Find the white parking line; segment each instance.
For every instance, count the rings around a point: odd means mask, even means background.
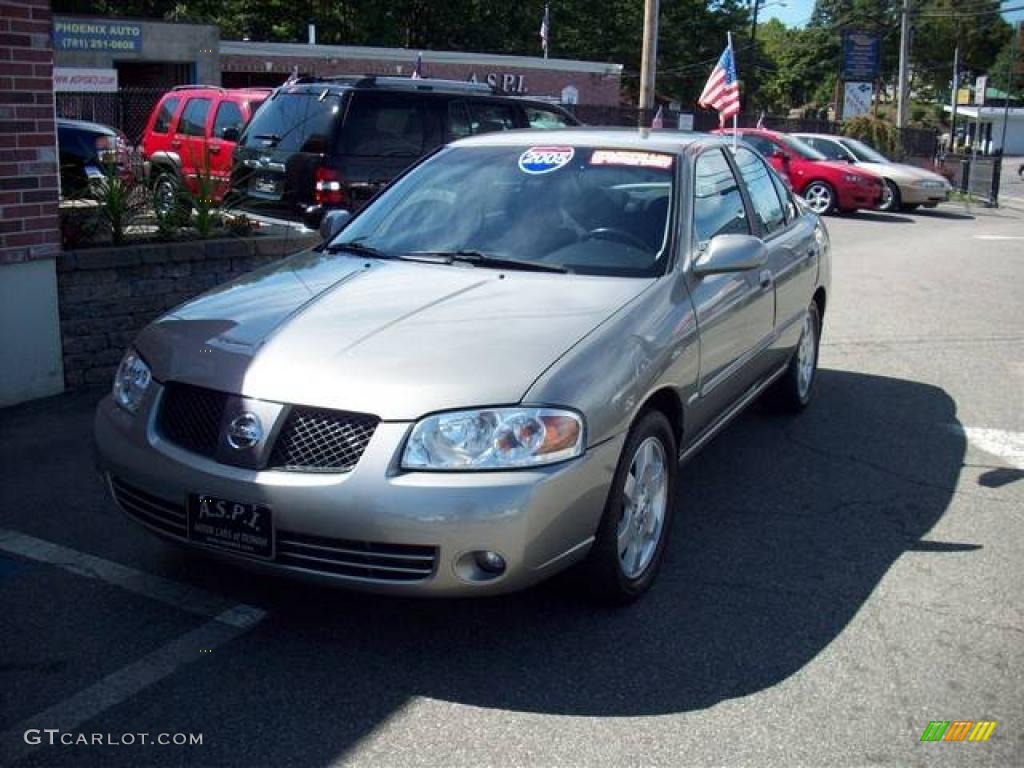
[[[0,734],[0,745],[5,759],[12,762],[37,749],[39,745],[25,743],[24,732],[30,729],[58,728],[62,731],[71,731],[110,708],[118,705],[186,665],[200,658],[199,649],[211,649],[221,646],[256,626],[265,614],[252,608],[242,613],[233,607],[223,614],[115,672],[59,703],[29,717]]]
[[[975,235],[973,238],[986,241],[1007,241],[1024,240],[1024,236],[1008,235],[992,235],[985,234],[981,235]]]
[[[185,611],[212,618],[208,622],[105,677],[93,685],[11,727],[0,734],[0,751],[6,765],[37,749],[38,745],[26,743],[23,735],[27,729],[58,728],[63,731],[72,730],[110,708],[119,704],[199,658],[199,650],[216,648],[249,631],[265,617],[265,611],[245,604],[236,604],[208,592],[10,530],[0,528],[0,550],[59,567],[74,574],[97,579]]]
[[[1019,470],[1024,468],[1024,432],[1018,432],[987,428],[961,427],[957,426],[957,430],[962,432],[974,447],[984,452],[1000,458]]]
[[[97,579],[185,611],[207,617],[221,617],[227,613],[233,602],[200,589],[150,574],[101,558],[74,550],[18,532],[0,528],[0,550],[23,557],[56,566],[75,574]],[[236,620],[231,613],[228,620]]]

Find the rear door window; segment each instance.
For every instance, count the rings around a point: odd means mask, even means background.
[[[422,100],[399,94],[367,93],[355,93],[344,127],[344,154],[368,157],[417,157],[423,154],[425,145],[425,118]]]
[[[739,147],[735,154],[735,159],[750,196],[755,213],[761,225],[764,235],[768,236],[785,226],[786,217],[769,170],[762,158],[746,147]]]
[[[210,105],[210,98],[193,98],[187,102],[178,127],[178,133],[187,136],[204,136],[206,121]]]
[[[555,129],[567,127],[569,125],[564,116],[555,111],[531,106],[525,106],[524,108],[527,120],[531,128],[538,129]]]
[[[469,106],[473,133],[478,134],[508,130],[517,129],[515,110],[511,105],[494,102],[471,102]]]
[[[157,133],[166,134],[169,130],[180,100],[179,98],[173,97],[165,100],[161,105],[153,127],[152,132]]]
[[[706,243],[719,234],[751,234],[740,187],[726,158],[721,149],[711,149],[697,157],[695,168],[694,231],[695,240],[699,243]]]
[[[214,138],[223,138],[224,131],[229,128],[234,128],[240,131],[244,124],[244,119],[240,107],[236,104],[230,101],[222,101],[217,109],[214,122],[213,133]]]
[[[305,90],[290,92],[280,91],[261,106],[252,119],[241,142],[243,146],[261,149],[274,149],[291,152],[303,152],[319,154],[329,151],[333,134],[341,111],[341,94],[326,89],[313,91]]]
[[[826,139],[814,137],[802,137],[803,140],[831,160],[847,161],[850,157],[845,150],[836,142]]]

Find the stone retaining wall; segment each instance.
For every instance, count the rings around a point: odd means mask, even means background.
[[[301,236],[287,235],[194,242],[140,245],[66,252],[57,257],[57,274],[65,385],[69,389],[108,384],[125,349],[146,324],[169,309],[196,295],[247,272],[316,244],[320,239],[314,234]]]

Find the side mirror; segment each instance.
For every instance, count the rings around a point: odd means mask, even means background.
[[[693,266],[693,273],[700,277],[713,274],[741,272],[761,268],[767,265],[768,257],[767,248],[761,239],[748,235],[725,234],[713,237],[698,257]]]
[[[240,136],[240,132],[237,126],[228,126],[228,127],[223,128],[221,138],[226,141],[237,143]]]
[[[351,212],[345,209],[333,209],[327,211],[321,220],[319,227],[319,233],[324,242],[327,242],[334,238],[344,227],[352,216]]]

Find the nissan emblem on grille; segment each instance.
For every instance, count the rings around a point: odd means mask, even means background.
[[[259,443],[263,436],[263,431],[261,423],[257,415],[250,412],[245,412],[233,419],[227,429],[227,440],[232,447],[239,450],[249,449]]]

